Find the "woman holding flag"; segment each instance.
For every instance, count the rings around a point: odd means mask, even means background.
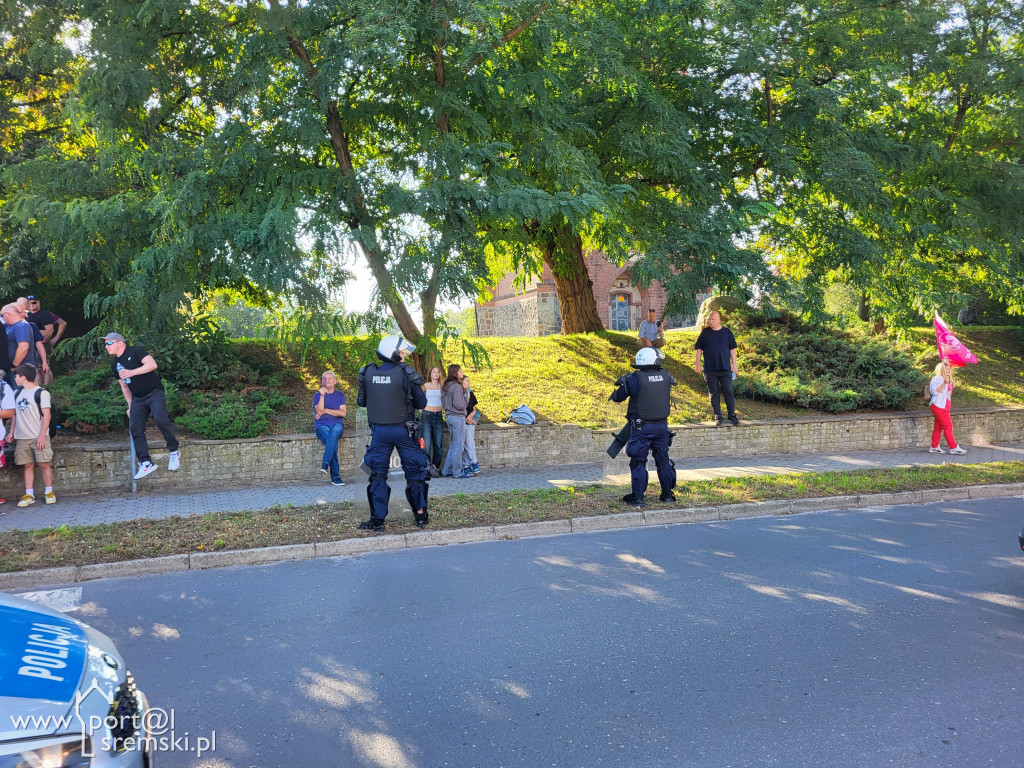
[[[949,363],[944,360],[935,366],[934,375],[929,385],[929,390],[931,394],[930,409],[934,416],[934,425],[929,453],[946,453],[939,445],[940,439],[944,432],[950,454],[966,454],[966,450],[958,445],[954,437],[950,413],[951,407],[951,396],[954,386],[952,369]]]
[[[930,409],[934,416],[934,425],[929,453],[945,453],[939,446],[940,438],[944,432],[950,454],[966,454],[966,450],[958,445],[953,434],[951,415],[951,397],[954,386],[952,366],[961,366],[977,363],[977,359],[949,329],[936,311],[934,319],[937,343],[941,361],[935,368],[934,375],[929,384],[930,400]]]

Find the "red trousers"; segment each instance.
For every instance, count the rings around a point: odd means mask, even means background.
[[[951,402],[947,399],[946,407],[943,410],[934,404],[929,407],[934,416],[934,424],[931,442],[931,447],[935,448],[939,446],[940,438],[944,432],[947,444],[950,449],[956,448],[957,444],[953,434],[952,422],[950,414]]]

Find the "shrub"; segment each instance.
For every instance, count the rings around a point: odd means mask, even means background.
[[[256,437],[269,432],[272,417],[282,409],[293,405],[292,399],[274,390],[261,388],[234,392],[215,393],[196,391],[178,395],[172,410],[176,423],[205,439],[227,439]]]
[[[63,416],[65,429],[72,429],[81,434],[93,434],[127,426],[127,407],[119,385],[113,377],[109,365],[101,363],[90,368],[76,371],[56,379],[49,387],[53,399]]]
[[[911,399],[920,393],[925,379],[909,356],[884,341],[829,327],[806,324],[791,315],[784,315],[775,322],[746,314],[737,325],[743,351],[742,365],[743,375],[736,383],[736,393],[755,399],[794,404],[801,407],[828,412],[842,412],[860,409],[875,410],[895,410],[904,408]]]

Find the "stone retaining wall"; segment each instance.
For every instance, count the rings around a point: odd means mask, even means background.
[[[672,455],[679,459],[725,455],[730,456],[795,453],[831,453],[857,450],[923,448],[929,444],[933,420],[929,412],[874,414],[744,423],[738,428],[691,425],[676,426]],[[179,472],[159,471],[141,483],[147,490],[227,488],[261,483],[323,479],[319,472],[322,445],[310,434],[227,441],[184,441]],[[528,427],[504,424],[483,424],[476,429],[479,462],[485,467],[510,467],[603,461],[613,430],[590,430],[571,425],[559,426],[544,422]],[[61,444],[58,438],[55,447],[55,488],[58,493],[130,489],[128,448],[106,444]],[[956,438],[966,445],[1024,442],[1024,408],[988,408],[954,412],[953,421]],[[359,455],[354,437],[345,436],[339,446],[343,478],[357,472]],[[167,454],[152,442],[154,461],[166,468]],[[21,476],[10,471],[3,487],[9,495],[12,478]]]

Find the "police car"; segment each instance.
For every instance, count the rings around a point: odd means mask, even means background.
[[[149,707],[146,697],[139,691],[112,641],[102,633],[66,615],[17,597],[0,593],[0,768],[152,768],[147,729]]]

